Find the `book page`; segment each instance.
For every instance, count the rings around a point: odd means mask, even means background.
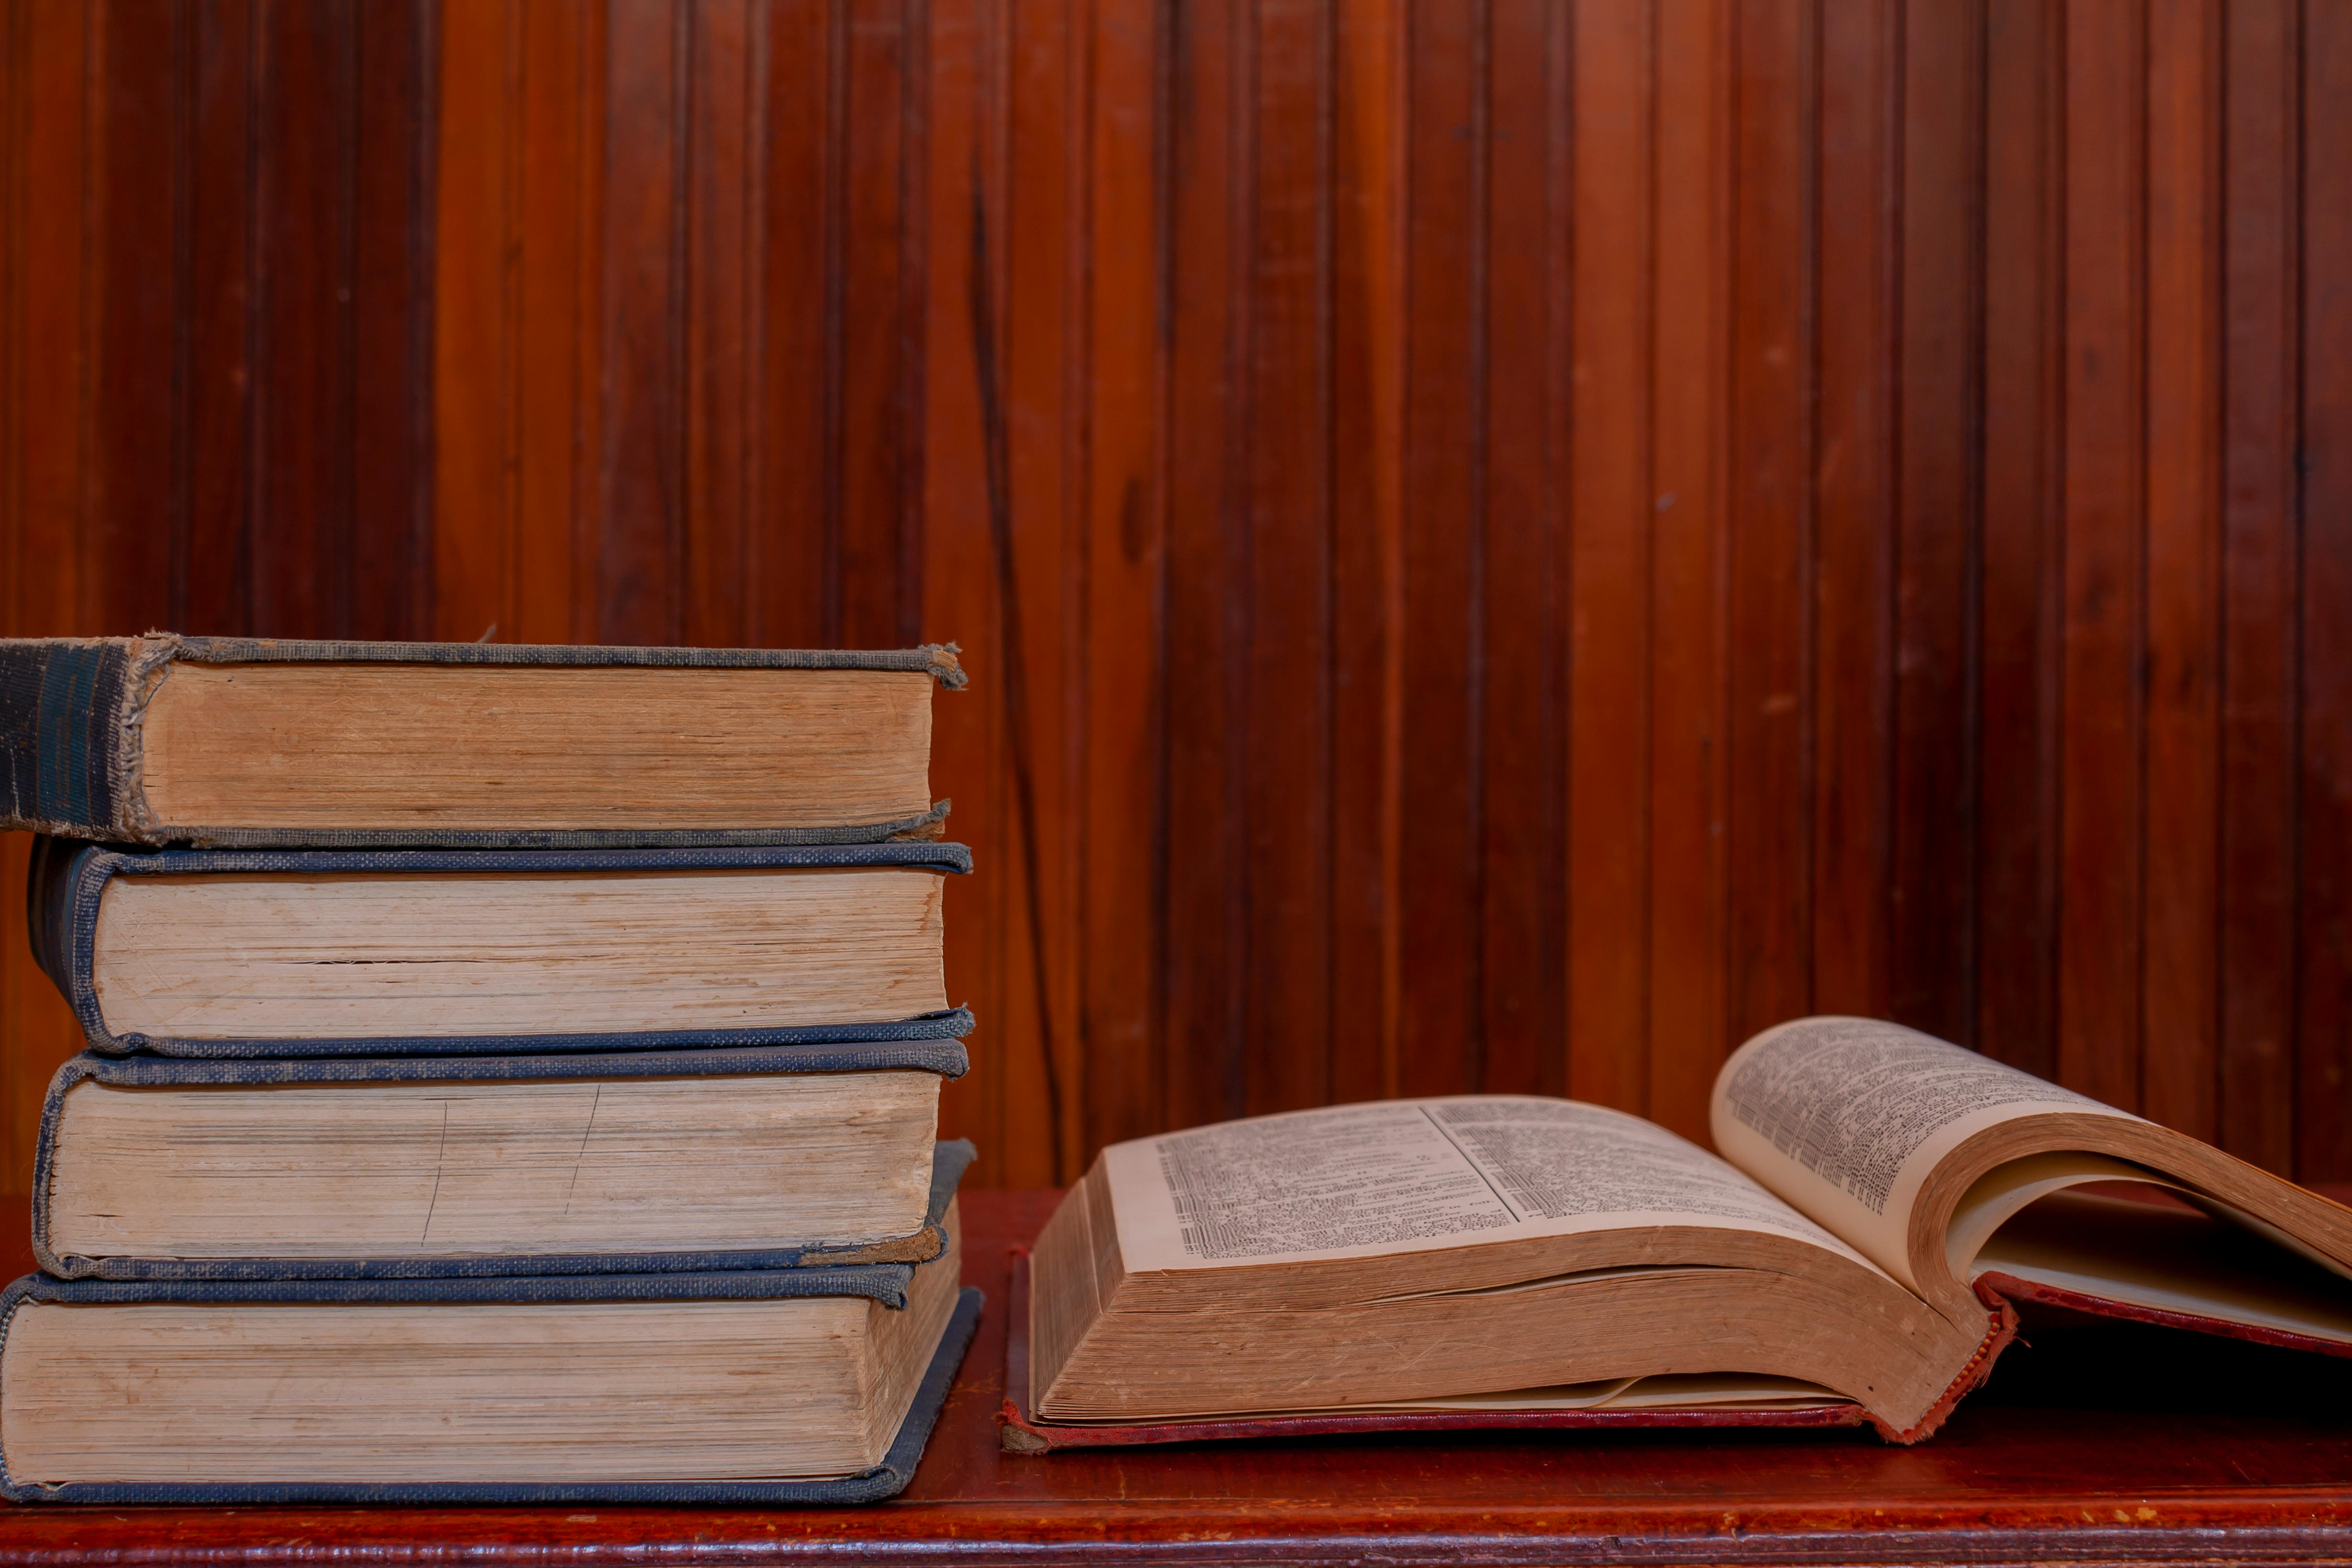
[[[1990,1272],[2109,1302],[2298,1334],[2352,1346],[2352,1297],[2341,1274],[2250,1230],[2187,1204],[2167,1204],[2138,1195],[2147,1188],[2117,1186],[2058,1193],[2026,1209],[1991,1238],[1976,1258],[1973,1274]]]
[[[2138,1119],[1962,1047],[1886,1021],[1833,1016],[1801,1019],[1776,1026],[1748,1040],[1725,1065],[1715,1082],[1711,1121],[1716,1145],[1730,1162],[1851,1243],[1916,1291],[1920,1289],[1907,1264],[1906,1234],[1912,1201],[1930,1171],[1966,1138],[2005,1120],[2052,1111]]]
[[[1643,1119],[1594,1106],[1544,1098],[1477,1096],[1366,1103],[1247,1120],[1111,1146],[1103,1153],[1125,1266],[1132,1272],[1384,1255],[1604,1228],[1675,1225],[1772,1230],[1855,1258],[1853,1251],[1726,1163]]]

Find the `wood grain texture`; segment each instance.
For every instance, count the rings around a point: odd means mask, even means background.
[[[1573,439],[1570,300],[1583,296],[1570,270],[1576,132],[1568,116],[1576,16],[1569,5],[1496,0],[1489,17],[1490,163],[1484,220],[1487,276],[1484,351],[1488,381],[1484,491],[1482,730],[1486,733],[1477,875],[1482,889],[1479,1023],[1485,1040],[1482,1080],[1500,1092],[1567,1093],[1580,1042],[1599,1034],[1630,1045],[1638,1030],[1580,1030],[1566,1011],[1578,950],[1566,894],[1580,881],[1566,828],[1579,817],[1639,823],[1640,812],[1558,810],[1574,788],[1567,771],[1577,712],[1613,714],[1613,730],[1586,749],[1639,789],[1640,700],[1580,705],[1566,686],[1575,543],[1568,527]],[[1584,1044],[1581,1053],[1623,1063],[1618,1080],[1639,1080],[1634,1052]],[[1638,888],[1638,873],[1611,877],[1605,864],[1588,873],[1602,898],[1613,888]],[[1636,287],[1618,312],[1638,335],[1643,322]],[[1595,659],[1597,679],[1636,689],[1641,680]],[[1595,643],[1629,648],[1639,664],[1638,639],[1612,637],[1604,626]],[[1606,1080],[1587,1096],[1622,1103],[1626,1089]],[[1623,836],[1620,862],[1639,857],[1639,831]],[[1621,522],[1594,531],[1640,547]],[[1638,988],[1638,970],[1616,989]],[[1629,601],[1641,613],[1638,584]]]
[[[1448,1092],[1484,1081],[1483,952],[1485,768],[1490,763],[1482,679],[1487,323],[1486,318],[1487,100],[1488,6],[1413,6],[1404,37],[1405,332],[1407,341],[1402,438],[1402,601],[1397,631],[1404,648],[1400,729],[1402,829],[1399,847],[1399,1091],[1412,1096]]]
[[[1895,189],[1898,353],[1894,357],[1893,585],[1886,885],[1885,1008],[1946,1038],[1968,1036],[1983,973],[1974,894],[1985,846],[1982,806],[1984,641],[1971,613],[1982,604],[1985,557],[1982,533],[1985,334],[1988,15],[1982,0],[1909,0],[1900,8],[1896,60],[1900,174]]]
[[[1813,295],[1816,417],[1810,479],[1813,497],[1809,693],[1812,714],[1810,749],[1813,1009],[1879,1017],[1889,1011],[1891,891],[1897,552],[1896,426],[1899,368],[1932,363],[1932,350],[1901,335],[1898,305],[1903,131],[1902,8],[1892,0],[1825,5],[1818,17]],[[1965,297],[1939,289],[1941,308],[1964,312]]]
[[[1394,1093],[1400,1079],[1402,795],[1404,389],[1409,342],[1405,328],[1407,189],[1400,151],[1405,132],[1404,0],[1342,0],[1336,25],[1333,405],[1333,782],[1332,1084],[1335,1100],[1345,1101]]]
[[[2065,91],[2063,16],[2037,0],[1987,0],[1983,89],[1985,99],[1981,430],[1973,468],[1979,479],[1979,561],[1969,616],[1977,640],[1977,839],[1967,930],[1978,953],[1971,1042],[2000,1059],[2048,1077],[2057,1071],[2058,815],[2064,780],[2059,747],[2063,713],[2058,646],[2063,536],[2058,521],[2063,468],[2063,116]]]
[[[2061,1079],[2107,1102],[2136,1112],[2143,1100],[2141,1062],[2146,777],[2146,444],[2147,102],[2145,12],[2096,0],[2067,0],[2063,62],[2063,583],[2060,898],[2057,1067]]]
[[[2300,356],[2299,14],[2291,4],[2237,5],[2225,11],[2221,367],[2221,715],[2219,962],[2219,1132],[2223,1148],[2276,1170],[2293,1161],[2295,972],[2278,958],[2294,949],[2298,891],[2296,793],[2299,518],[2295,476]]]
[[[1734,1038],[1815,1009],[1817,706],[1813,637],[1822,603],[1815,531],[1818,394],[1819,92],[1819,12],[1802,0],[1738,0],[1733,17],[1732,187],[1727,456],[1728,706],[1723,738],[1728,752],[1727,1030]]]
[[[2160,0],[2150,7],[2148,35],[2146,442],[2145,861],[2142,920],[2142,1109],[2153,1119],[2210,1141],[2218,1135],[2218,917],[2221,784],[2221,7],[2203,0]]]
[[[1685,1137],[1706,1138],[1708,1097],[1728,1030],[1728,748],[1725,742],[1729,690],[1728,469],[1732,29],[1727,11],[1705,0],[1680,0],[1660,7],[1655,26],[1654,132],[1655,317],[1650,347],[1654,365],[1650,402],[1652,541],[1651,827],[1648,848],[1647,1113]]]
[[[1080,238],[1093,281],[1081,330],[1086,465],[1083,479],[1083,631],[1075,654],[1082,685],[1079,819],[1087,824],[1129,823],[1130,831],[1085,834],[1080,875],[1079,1008],[1073,1033],[1087,1046],[1078,1094],[1083,1148],[1143,1135],[1160,1126],[1169,1067],[1162,912],[1169,881],[1165,825],[1168,656],[1163,600],[1168,523],[1166,310],[1164,148],[1155,135],[1167,86],[1160,15],[1142,7],[1095,8],[1079,32],[1090,79],[1085,85]]]
[[[2352,356],[2328,351],[2331,343],[2352,342],[2352,16],[2326,5],[2307,5],[2304,14],[2299,86],[2303,124],[2300,283],[2304,331],[2301,374],[2302,427],[2291,479],[2299,481],[2302,559],[2296,618],[2301,637],[2301,707],[2296,806],[2297,843],[2295,1168],[2326,1179],[2352,1165],[2352,682],[2344,672],[2352,657],[2352,622],[2338,611],[2352,588]]]
[[[2351,594],[2352,26],[2320,0],[693,0],[23,1],[0,15],[0,620],[10,632],[190,631],[850,646],[960,639],[976,687],[939,701],[935,783],[984,872],[949,889],[949,985],[982,1020],[944,1119],[982,1145],[978,1182],[1067,1181],[1103,1142],[1212,1118],[1400,1091],[1560,1090],[1642,1110],[1697,1136],[1713,1069],[1748,1031],[1811,1007],[1889,1013],[2314,1178],[2352,1172],[2352,645],[2336,606]],[[0,1069],[9,1187],[27,1180],[32,1115],[70,1030],[0,900]]]
[[[1572,37],[1565,42],[1575,76],[1556,89],[1573,103],[1565,242],[1567,297],[1532,313],[1515,311],[1496,342],[1567,347],[1566,382],[1502,411],[1501,433],[1532,414],[1538,429],[1517,443],[1541,458],[1543,423],[1568,425],[1564,497],[1546,496],[1569,529],[1522,502],[1516,509],[1566,532],[1566,636],[1522,664],[1536,675],[1565,664],[1565,736],[1554,735],[1557,720],[1520,725],[1530,742],[1565,742],[1565,854],[1545,839],[1506,847],[1505,866],[1538,868],[1544,883],[1564,882],[1565,995],[1538,1002],[1566,1010],[1566,1093],[1637,1112],[1648,1110],[1652,863],[1653,557],[1657,508],[1652,471],[1654,161],[1650,145],[1659,122],[1649,64],[1660,17],[1603,1],[1574,6]],[[1531,37],[1514,42],[1514,56],[1540,63],[1548,53]],[[1557,818],[1539,805],[1513,814],[1529,826]],[[1544,571],[1512,574],[1535,590],[1552,587]],[[1538,784],[1542,769],[1521,764],[1507,771]],[[1559,701],[1540,687],[1529,694],[1555,711]],[[1566,407],[1543,422],[1548,404],[1564,396]],[[1542,257],[1545,247],[1523,244],[1517,253]],[[1496,958],[1527,963],[1507,946]]]

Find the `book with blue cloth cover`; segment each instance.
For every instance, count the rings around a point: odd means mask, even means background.
[[[958,1287],[956,1209],[945,1212],[948,1250],[928,1264],[515,1278],[349,1280],[70,1281],[28,1275],[0,1293],[0,1495],[19,1502],[811,1504],[869,1502],[897,1493],[910,1479],[979,1319],[982,1293]]]
[[[36,841],[27,900],[33,950],[98,1050],[206,1058],[598,1051],[951,1037],[969,1032],[970,1016],[948,1005],[942,961],[943,877],[970,871],[966,847],[943,842],[621,849],[125,850],[46,837]]]
[[[0,639],[0,826],[123,843],[226,847],[598,847],[858,842],[938,836],[947,807],[929,797],[930,692],[966,682],[952,644],[878,652],[328,641],[189,637],[153,631],[139,637]]]
[[[931,1040],[597,1055],[200,1061],[78,1055],[52,1079],[37,1145],[31,1237],[40,1267],[59,1278],[251,1279],[629,1273],[927,1261],[944,1248],[941,1215],[974,1152],[967,1141],[934,1142],[940,1085],[966,1069],[960,1042]]]

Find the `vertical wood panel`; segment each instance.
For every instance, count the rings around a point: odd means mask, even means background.
[[[502,415],[512,429],[512,513],[505,569],[512,616],[496,634],[509,640],[584,640],[597,636],[600,509],[611,503],[597,478],[604,441],[602,277],[605,173],[600,144],[609,83],[604,11],[543,0],[524,0],[512,80],[521,103],[520,142],[504,153],[510,184],[506,247],[499,256],[507,278],[510,393]],[[471,634],[460,621],[451,635],[486,636],[491,623],[483,620]],[[451,374],[467,374],[462,357]]]
[[[1820,11],[1816,314],[1818,427],[1814,434],[1809,690],[1813,712],[1811,747],[1813,1009],[1881,1016],[1889,1010],[1890,835],[1892,808],[1896,532],[1885,524],[1895,512],[1896,353],[1906,344],[1896,331],[1902,11],[1892,0],[1848,0]]]
[[[1165,387],[1160,140],[1161,76],[1158,18],[1149,8],[1131,6],[1092,10],[1082,31],[1094,78],[1086,90],[1085,237],[1092,286],[1085,325],[1087,446],[1083,676],[1084,862],[1079,1043],[1085,1062],[1083,1148],[1143,1135],[1157,1127],[1168,1069],[1162,981],[1166,843],[1162,806],[1165,652],[1160,616],[1166,521],[1160,434]]]
[[[911,22],[922,0],[843,0],[842,75],[837,83],[842,131],[835,146],[840,255],[837,290],[838,392],[835,462],[840,472],[836,590],[841,606],[837,635],[844,647],[888,647],[915,640],[907,591],[920,581],[909,529],[920,481],[920,432],[912,395],[925,317],[917,306],[924,284],[908,233],[914,217],[923,108],[917,80],[921,37]]]
[[[431,636],[431,500],[433,159],[434,89],[439,7],[426,0],[360,5],[354,42],[357,92],[349,110],[356,121],[349,289],[352,374],[349,475],[352,523],[350,631],[361,638],[389,639]]]
[[[276,154],[259,162],[250,194],[256,206],[253,573],[252,610],[257,630],[286,636],[348,636],[353,585],[341,535],[352,523],[351,435],[354,392],[351,307],[355,217],[357,16],[352,6],[259,0],[255,60],[256,136]]]
[[[2298,633],[2296,434],[2300,277],[2297,268],[2300,97],[2297,6],[2275,0],[2231,5],[2223,11],[2222,301],[2221,715],[2219,963],[2219,1142],[2234,1154],[2284,1173],[2293,1168],[2295,920],[2298,868],[2294,758]]]
[[[688,88],[692,69],[691,9],[662,0],[610,0],[603,54],[607,66],[602,122],[593,132],[606,185],[597,241],[600,260],[598,411],[602,426],[594,482],[600,524],[594,536],[593,637],[601,641],[673,644],[682,640],[684,600],[680,576],[686,543],[688,180],[694,136]]]
[[[2219,409],[2221,11],[2207,0],[2154,0],[2148,18],[2147,184],[2146,649],[2142,665],[2147,706],[2142,1082],[2144,1113],[2203,1139],[2216,1136],[2218,849],[2220,791],[2221,582]]]
[[[26,340],[29,331],[27,273],[33,260],[30,175],[33,89],[33,8],[19,5],[0,13],[0,609],[13,626],[16,603],[16,556],[25,521],[26,434],[25,425],[28,402]]]
[[[1563,1093],[1570,1077],[1563,1015],[1572,987],[1557,938],[1565,917],[1567,786],[1565,750],[1573,706],[1565,686],[1562,577],[1570,552],[1566,496],[1568,400],[1570,177],[1569,70],[1573,17],[1567,6],[1496,0],[1490,16],[1486,237],[1487,304],[1485,314],[1486,451],[1480,506],[1485,521],[1482,668],[1484,775],[1478,872],[1483,891],[1479,1005],[1484,1059],[1481,1087],[1490,1092]],[[1612,696],[1612,705],[1639,712],[1639,681]]]
[[[1244,441],[1253,412],[1246,395],[1248,157],[1247,29],[1230,4],[1172,7],[1168,16],[1167,233],[1170,476],[1166,602],[1167,689],[1168,1074],[1164,1116],[1178,1125],[1241,1114],[1246,1107],[1244,974],[1243,719],[1247,626],[1242,583]]]
[[[2324,4],[2305,5],[2302,92],[2303,472],[2300,605],[2302,712],[2299,792],[2299,1051],[2295,1108],[2296,1172],[2306,1180],[2333,1180],[2352,1168],[2352,619],[2341,612],[2352,595],[2352,12]]]
[[[255,516],[257,503],[257,341],[264,300],[257,259],[257,167],[261,147],[257,63],[261,36],[258,0],[197,0],[191,126],[184,130],[190,159],[191,373],[186,440],[190,451],[185,626],[194,632],[228,635],[257,633]]]
[[[1330,7],[1327,0],[1260,0],[1251,42],[1248,258],[1249,328],[1244,365],[1251,425],[1244,440],[1246,562],[1226,590],[1244,600],[1248,646],[1244,670],[1245,776],[1240,805],[1249,825],[1245,853],[1250,873],[1244,939],[1245,1103],[1255,1112],[1326,1104],[1330,1096],[1331,869],[1331,415],[1329,280],[1331,267]]]
[[[1335,1099],[1348,1101],[1395,1092],[1400,1075],[1404,619],[1403,554],[1406,185],[1402,151],[1409,127],[1402,0],[1341,0],[1336,22],[1333,406],[1333,850],[1332,1087]]]
[[[112,4],[91,13],[94,35],[102,40],[104,84],[99,92],[90,198],[95,288],[100,303],[94,322],[91,496],[97,557],[108,566],[91,584],[100,616],[107,625],[162,625],[175,621],[173,536],[183,521],[176,513],[184,489],[173,375],[152,374],[159,348],[173,359],[182,300],[182,160],[158,152],[146,132],[180,121],[187,17],[162,26],[127,7]],[[154,460],[159,439],[170,447],[164,460]]]
[[[685,193],[685,418],[680,640],[702,646],[742,646],[751,639],[750,505],[757,468],[749,443],[758,422],[753,296],[761,270],[756,150],[761,87],[754,40],[759,14],[746,0],[697,0],[687,12],[687,189]]]
[[[518,641],[524,636],[512,586],[515,340],[513,279],[509,272],[516,170],[525,108],[512,89],[523,68],[520,37],[524,0],[453,7],[442,34],[434,277],[434,437],[433,636],[466,641],[499,626]]]
[[[1814,310],[1816,11],[1800,0],[1740,0],[1736,11],[1730,461],[1728,467],[1731,546],[1729,876],[1731,905],[1727,984],[1730,1032],[1736,1037],[1811,1009],[1814,943],[1813,692],[1814,571]]]
[[[2063,700],[2058,1070],[2065,1084],[2129,1110],[2139,1107],[2144,731],[2143,727],[2145,419],[2144,352],[2145,33],[2138,12],[2093,0],[2071,0],[2065,10],[2066,158],[2064,402]]]
[[[16,447],[11,456],[13,508],[7,608],[16,635],[70,635],[79,630],[89,596],[81,530],[88,514],[94,385],[93,343],[92,184],[99,173],[99,149],[92,146],[94,122],[101,123],[93,17],[75,5],[47,4],[25,8],[17,17],[23,87],[16,109],[24,137],[16,176],[26,219],[16,274],[14,342]],[[52,224],[47,243],[29,243],[32,234]]]
[[[934,779],[982,873],[950,887],[950,988],[982,1021],[942,1125],[982,1141],[981,1181],[1063,1181],[1099,1142],[1221,1115],[1409,1089],[1569,1089],[1701,1134],[1713,1070],[1745,1033],[1809,1006],[1890,1012],[2310,1176],[2347,1173],[2352,807],[2343,541],[2352,42],[2338,8],[2283,0],[1112,0],[1083,8],[1024,0],[30,1],[0,13],[0,605],[16,631],[189,630],[880,646],[958,638],[976,687],[938,703]],[[41,1080],[72,1036],[0,915],[8,1159],[25,1156]]]
[[[2057,1073],[2059,627],[2063,383],[2064,61],[2061,11],[2033,0],[1987,0],[1983,383],[1981,553],[1975,618],[1979,660],[1975,943],[1978,959],[1974,1043],[1995,1058],[2048,1077]]]
[[[1399,1088],[1408,1095],[1472,1091],[1482,1083],[1480,912],[1483,824],[1482,560],[1484,552],[1486,171],[1487,5],[1468,4],[1413,9],[1402,68],[1407,72],[1407,363],[1403,440],[1403,761],[1402,795]]]
[[[1982,227],[1986,7],[1974,0],[1909,0],[1901,9],[1901,109],[1897,404],[1891,548],[1895,558],[1888,883],[1885,1006],[1889,1016],[1944,1037],[1979,1045],[1970,1003],[1977,987],[1976,872],[1982,848],[1976,802],[1981,648],[1971,623],[1982,572],[1979,346],[1985,328]]]
[[[1685,1137],[1706,1139],[1712,1078],[1731,1043],[1727,982],[1729,640],[1727,465],[1730,327],[1732,36],[1728,8],[1709,0],[1669,0],[1658,9],[1653,116],[1655,259],[1651,482],[1654,655],[1651,749],[1648,1114]]]
[[[1084,1059],[1076,1047],[1077,881],[1084,838],[1077,801],[1078,700],[1076,617],[1083,590],[1076,366],[1082,326],[1073,235],[1075,123],[1081,110],[1073,76],[1076,33],[1058,6],[1009,5],[1001,87],[996,260],[1003,310],[994,353],[998,415],[983,424],[1005,489],[1004,506],[992,509],[996,593],[1004,625],[1000,679],[1004,689],[1013,849],[999,868],[1007,881],[1006,979],[999,1026],[1014,1047],[1004,1089],[1007,1105],[1027,1107],[1022,1133],[1007,1142],[1006,1163],[1015,1181],[1055,1185],[1076,1179]]]
[[[835,384],[830,348],[835,310],[828,290],[837,247],[831,224],[832,139],[837,123],[833,78],[833,10],[825,0],[778,0],[754,8],[758,49],[759,216],[752,231],[761,261],[751,304],[758,421],[751,452],[752,519],[747,526],[748,637],[757,647],[821,646],[832,641],[834,605],[830,494]]]
[[[1563,14],[1573,18],[1572,212],[1570,276],[1569,607],[1566,957],[1569,1094],[1640,1112],[1649,1099],[1650,789],[1651,540],[1658,510],[1649,451],[1652,242],[1653,19],[1639,9],[1597,0]]]

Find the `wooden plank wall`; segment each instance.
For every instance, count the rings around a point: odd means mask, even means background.
[[[1101,1142],[1216,1117],[1401,1091],[1561,1091],[1642,1110],[1696,1136],[1714,1066],[1748,1031],[1809,1009],[1894,1015],[2315,1180],[2352,1171],[2352,8],[2326,0],[26,0],[0,11],[0,615],[15,633],[137,629],[788,645],[961,641],[975,689],[940,701],[936,784],[984,868],[950,903],[951,986],[983,1019],[949,1118],[982,1142],[985,1181],[1065,1181]],[[41,1083],[69,1042],[10,910],[0,980],[10,1184],[24,1184]]]

